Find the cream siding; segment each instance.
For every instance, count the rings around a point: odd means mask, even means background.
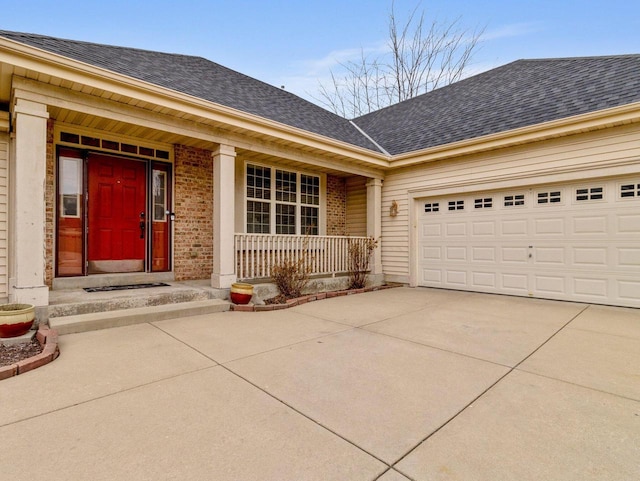
[[[8,206],[8,153],[9,149],[8,138],[7,134],[0,134],[0,301],[6,300],[8,297]]]
[[[411,239],[410,224],[416,222],[410,209],[413,200],[421,197],[540,184],[635,173],[640,173],[640,128],[635,124],[631,125],[488,152],[481,154],[431,163],[390,173],[386,176],[383,189],[382,220],[382,259],[385,276],[389,281],[410,282],[411,247],[416,245],[415,239]],[[394,199],[398,203],[399,211],[396,217],[389,217],[389,207]]]
[[[367,232],[367,228],[366,224],[367,214],[366,210],[367,206],[366,199],[367,194],[366,189],[366,178],[353,176],[347,179],[346,184],[346,234],[353,236],[366,236]]]

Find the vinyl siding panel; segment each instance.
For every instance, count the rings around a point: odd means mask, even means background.
[[[599,177],[621,173],[640,172],[640,127],[634,124],[599,131],[566,137],[463,157],[430,163],[391,172],[385,179],[382,196],[382,261],[385,275],[388,279],[408,282],[410,273],[409,259],[410,239],[410,198],[416,197],[512,187]],[[389,217],[388,212],[393,199],[398,203],[399,211],[397,217]]]
[[[9,148],[7,136],[4,134],[0,134],[0,299],[8,298],[8,152]]]
[[[366,222],[366,179],[363,177],[349,177],[346,182],[346,231],[348,235],[357,236],[366,236],[367,231]]]

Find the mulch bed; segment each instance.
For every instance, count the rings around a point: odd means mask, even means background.
[[[38,355],[43,351],[43,347],[38,340],[34,337],[30,343],[6,346],[0,344],[0,367],[8,366],[22,360]]]
[[[309,302],[335,297],[362,293],[392,288],[401,286],[403,284],[392,283],[388,283],[380,286],[374,286],[358,289],[349,289],[337,291],[331,291],[305,295],[298,298],[289,299],[282,295],[280,295],[264,300],[264,305],[255,305],[251,303],[244,305],[231,304],[230,310],[235,311],[247,312],[264,311],[269,311],[289,308]]]

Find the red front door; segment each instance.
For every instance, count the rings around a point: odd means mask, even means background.
[[[142,162],[96,154],[90,154],[88,162],[88,273],[129,272],[141,272],[145,270],[146,219],[146,164]]]

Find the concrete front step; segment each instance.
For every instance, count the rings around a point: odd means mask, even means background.
[[[100,312],[93,312],[82,314],[49,318],[50,327],[56,330],[59,335],[69,334],[129,325],[197,315],[228,311],[230,306],[230,302],[220,299],[210,299],[168,304]]]
[[[100,298],[95,297],[85,300],[86,294],[72,299],[68,302],[63,302],[56,304],[49,304],[48,309],[48,317],[52,318],[102,312],[163,305],[211,299],[211,293],[202,290],[192,289],[178,289],[172,288],[164,292],[148,293],[143,290],[137,290],[135,295],[130,291],[120,295],[114,294]]]

